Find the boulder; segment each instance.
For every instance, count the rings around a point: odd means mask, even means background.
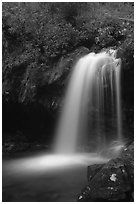
[[[118,158],[111,159],[110,161],[103,165],[100,164],[91,166],[88,167],[88,184],[83,190],[81,194],[79,195],[78,200],[80,202],[87,201],[95,201],[100,202],[105,201],[109,202],[128,201],[133,201],[134,180],[134,152],[133,144],[132,144],[127,147],[124,148],[124,149]]]
[[[104,165],[105,164],[93,164],[95,165],[88,166],[87,173],[87,178],[89,182],[93,179],[92,178],[96,175],[96,172],[97,174],[100,170]]]

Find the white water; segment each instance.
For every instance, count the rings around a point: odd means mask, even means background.
[[[64,106],[60,118],[57,130],[55,145],[55,152],[64,154],[65,153],[72,154],[78,152],[78,146],[85,146],[88,142],[92,140],[92,144],[94,143],[95,148],[92,148],[93,151],[97,151],[100,149],[106,148],[108,144],[114,141],[122,141],[122,126],[121,109],[120,86],[120,78],[121,60],[116,58],[116,53],[114,50],[110,50],[108,53],[104,52],[98,54],[92,53],[89,54],[79,60],[73,70],[66,94],[64,102]],[[110,118],[114,119],[113,124],[116,130],[114,138],[112,137],[110,140],[110,134],[107,139],[106,131],[100,135],[98,134],[101,130],[102,122],[104,122],[104,128],[106,129],[108,125],[107,118],[106,114],[110,114]]]

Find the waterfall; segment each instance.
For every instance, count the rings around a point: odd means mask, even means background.
[[[89,151],[98,151],[98,149],[104,148],[111,142],[115,140],[122,140],[122,126],[121,107],[120,84],[120,80],[121,60],[116,58],[116,51],[112,50],[108,50],[110,51],[105,51],[98,54],[91,53],[83,57],[79,60],[75,66],[72,71],[71,76],[66,93],[64,101],[64,105],[59,119],[58,126],[56,131],[55,152],[58,153],[70,153],[72,154],[80,151],[79,147],[84,147],[90,144]],[[113,134],[109,133],[112,128],[113,130]]]

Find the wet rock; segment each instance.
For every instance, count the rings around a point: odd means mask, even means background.
[[[29,144],[27,143],[19,143],[19,144],[11,142],[5,142],[2,147],[2,149],[3,155],[7,155],[10,154],[10,155],[19,152],[17,153],[21,152],[24,152],[29,150]]]
[[[19,63],[19,64],[13,67],[12,67],[10,75],[13,77],[13,80],[10,80],[9,76],[6,72],[7,68],[5,64],[4,70],[3,85],[3,97],[4,101],[8,101],[11,100],[27,104],[34,101],[39,101],[42,94],[43,97],[46,90],[47,93],[49,89],[49,91],[51,96],[53,96],[55,92],[58,88],[58,84],[59,85],[61,89],[64,84],[65,79],[69,77],[69,73],[74,64],[79,58],[88,53],[89,53],[89,49],[84,47],[80,47],[70,53],[66,54],[61,57],[56,61],[52,61],[51,65],[42,64],[38,64],[38,65],[34,62],[28,65]],[[16,86],[17,81],[18,85]],[[46,93],[46,97],[47,99],[47,94]],[[48,96],[49,99],[51,97],[49,96]],[[38,93],[40,92],[41,94]]]
[[[9,152],[14,148],[14,143],[5,142],[5,144],[4,142],[2,149],[3,147],[3,151],[4,153]]]
[[[72,68],[73,66],[79,58],[89,53],[89,49],[84,47],[81,47],[77,49],[73,52],[66,55],[62,56],[58,62],[54,66],[51,72],[49,72],[49,74],[48,83],[51,84],[55,82],[60,80],[61,78],[61,83],[63,83],[63,80],[67,77],[68,77],[69,72]]]
[[[74,65],[80,57],[81,57],[89,53],[89,49],[88,49],[84,47],[80,47],[74,51],[61,57],[50,69],[44,70],[43,74],[42,72],[41,75],[41,80],[40,84],[37,88],[37,93],[36,100],[40,101],[40,103],[47,107],[49,109],[53,110],[58,109],[62,101],[63,92],[66,88],[69,80],[71,71]]]
[[[91,166],[88,166],[87,173],[87,177],[88,181],[91,181],[92,179],[96,174],[104,165],[105,164],[95,164]]]
[[[91,166],[88,167],[88,182],[89,180],[87,187],[84,188],[81,194],[80,196],[79,194],[78,200],[79,202],[86,201],[107,201],[111,202],[124,201],[133,201],[134,180],[134,167],[133,144],[131,144],[128,148],[124,148],[124,150],[121,155],[117,158],[111,160],[107,163],[104,165],[93,165],[91,171]]]

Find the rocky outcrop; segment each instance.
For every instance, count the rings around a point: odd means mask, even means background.
[[[80,47],[72,52],[64,55],[56,62],[54,62],[52,67],[46,67],[42,66],[39,68],[34,65],[33,66],[27,65],[16,65],[14,64],[10,71],[10,76],[8,72],[4,71],[3,78],[3,132],[8,132],[12,133],[13,137],[8,138],[3,135],[3,141],[10,142],[25,142],[21,140],[23,140],[32,142],[39,139],[45,142],[52,139],[51,136],[54,129],[55,122],[57,119],[56,113],[57,114],[62,102],[64,94],[70,74],[73,66],[79,58],[83,56],[89,52],[89,49],[84,47]],[[16,135],[17,130],[23,133],[21,137]],[[4,64],[4,70],[9,71],[7,65]]]
[[[119,157],[111,160],[109,162],[104,165],[102,164],[89,166],[88,169],[88,184],[83,190],[81,194],[79,195],[78,200],[80,202],[96,201],[100,202],[104,201],[108,202],[129,201],[133,201],[134,181],[134,145],[132,144],[127,147],[125,147]]]
[[[6,101],[12,100],[21,103],[28,103],[36,101],[41,101],[41,98],[45,97],[47,99],[48,94],[50,94],[53,98],[56,92],[57,96],[58,93],[58,89],[62,89],[65,84],[66,81],[69,76],[70,71],[77,60],[82,56],[88,53],[89,53],[89,49],[88,49],[84,47],[79,47],[74,51],[68,54],[64,55],[57,60],[57,62],[53,61],[49,68],[46,64],[38,64],[40,65],[32,64],[31,65],[25,64],[18,64],[14,63],[11,68],[10,73],[11,74],[7,73],[8,71],[8,65],[4,64],[4,69],[3,67],[4,72],[3,77],[3,100]],[[12,77],[12,80],[9,78]]]
[[[72,68],[79,58],[89,53],[89,49],[88,49],[84,47],[81,47],[75,50],[75,51],[63,56],[59,59],[57,63],[54,64],[52,68],[48,69],[41,74],[41,82],[37,88],[37,96],[35,97],[37,101],[40,101],[40,103],[44,104],[48,107],[50,106],[51,109],[58,108],[59,104],[60,105],[62,97],[68,83],[68,82]]]

